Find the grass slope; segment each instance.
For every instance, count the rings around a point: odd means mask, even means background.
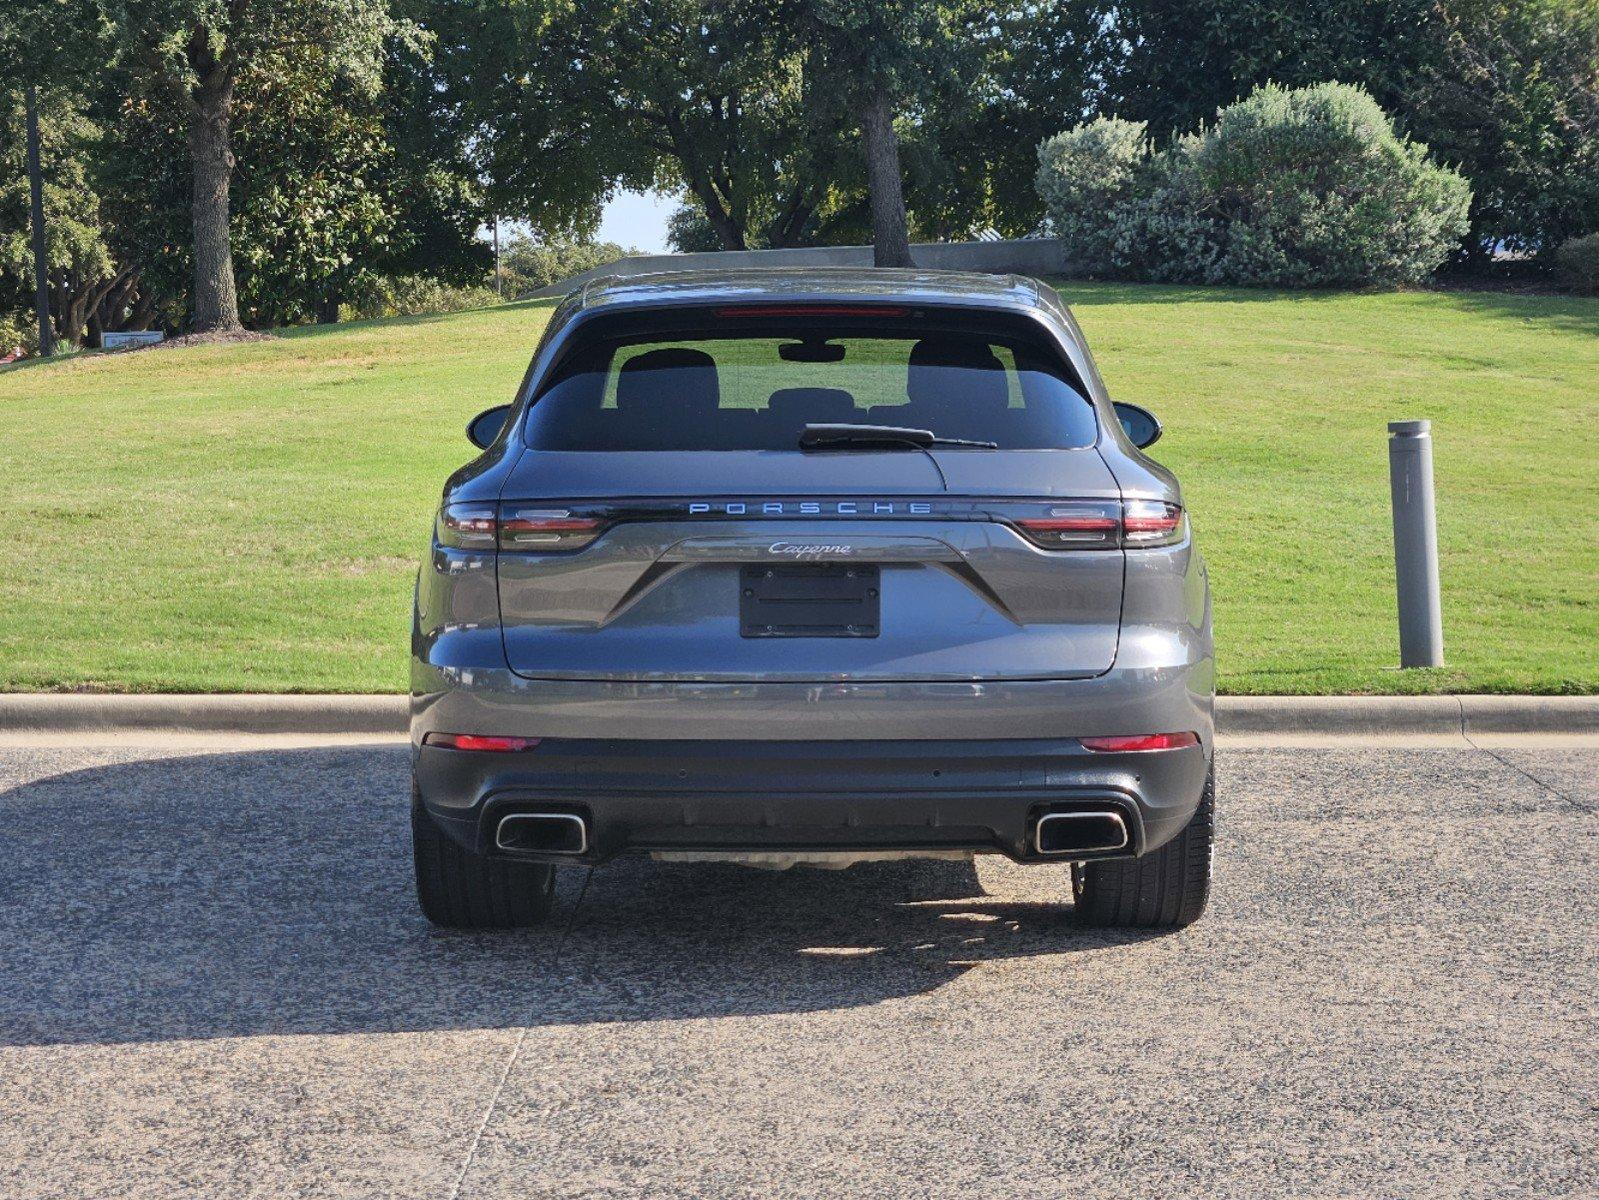
[[[1599,691],[1599,301],[1475,294],[1313,294],[1066,283],[1061,287],[1089,336],[1114,395],[1153,407],[1168,429],[1155,454],[1179,472],[1211,565],[1223,689],[1230,692]],[[95,356],[0,371],[0,501],[11,525],[0,547],[0,688],[395,691],[404,688],[409,589],[441,481],[471,453],[460,429],[475,411],[510,398],[551,305],[535,302],[448,316],[299,330],[270,343]],[[1398,673],[1383,423],[1414,416],[1435,420],[1448,668]]]

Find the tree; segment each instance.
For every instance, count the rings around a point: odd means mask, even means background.
[[[1099,113],[1145,121],[1158,142],[1213,117],[1218,109],[1265,82],[1301,87],[1332,80],[1362,86],[1392,115],[1403,133],[1430,146],[1438,157],[1459,167],[1475,186],[1467,251],[1480,260],[1498,243],[1539,251],[1599,225],[1599,0],[1125,0],[1106,16],[1118,52],[1106,55]]]
[[[1391,95],[1411,73],[1423,50],[1421,34],[1429,19],[1435,0],[1129,0],[1105,11],[1121,51],[1111,53],[1104,64],[1107,86],[1100,113],[1145,122],[1159,144],[1214,118],[1218,110],[1268,82],[1296,88],[1334,81],[1362,85],[1392,112]]]
[[[38,336],[41,352],[50,353],[51,329],[48,236],[43,200],[45,184],[41,150],[41,120],[38,103],[40,88],[76,95],[75,89],[88,80],[102,60],[109,27],[96,0],[10,0],[0,12],[0,80],[8,81],[24,97],[26,157],[30,191],[30,258],[34,277]]]
[[[426,45],[395,44],[385,64],[381,101],[384,138],[393,151],[385,156],[380,187],[391,203],[394,224],[385,249],[368,259],[374,273],[393,276],[425,275],[457,288],[481,283],[490,268],[492,253],[476,233],[493,218],[475,151],[480,133],[455,77],[462,59],[471,60],[475,43],[497,38],[501,30],[478,10],[473,28],[462,21],[461,4],[432,0],[393,0],[395,15],[425,31]]]
[[[974,54],[981,56],[982,70],[963,69],[948,102],[941,103],[928,120],[938,128],[939,157],[950,177],[945,190],[927,196],[914,167],[909,168],[911,204],[919,225],[937,236],[981,222],[1013,237],[1034,232],[1043,214],[1033,182],[1036,168],[1035,150],[1042,141],[1100,108],[1109,81],[1105,72],[1120,53],[1105,3],[1095,0],[1059,0],[1044,5],[1022,0],[998,8],[982,20],[969,18]],[[936,226],[924,214],[935,216]]]
[[[43,197],[47,217],[44,270],[52,338],[76,347],[84,344],[89,319],[112,289],[122,283],[127,271],[116,268],[105,238],[97,194],[91,182],[92,161],[99,133],[84,115],[82,98],[55,90],[42,91],[39,127],[43,158],[49,165]],[[25,147],[23,97],[7,97],[0,111],[0,267],[18,288],[31,288],[36,262],[29,210],[29,180],[23,165]]]
[[[983,40],[974,35],[986,12],[969,5],[928,0],[877,0],[869,5],[853,0],[794,0],[799,18],[795,23],[815,46],[827,93],[842,97],[853,111],[859,126],[870,202],[875,265],[912,266],[896,116],[902,115],[913,124],[927,124],[926,111],[965,79],[967,87],[981,73]]]
[[[124,55],[132,70],[145,76],[153,93],[166,83],[181,97],[191,182],[190,221],[192,235],[194,327],[200,331],[233,329],[241,326],[230,231],[231,190],[236,162],[233,141],[236,97],[241,76],[264,59],[310,48],[320,51],[352,87],[370,92],[378,88],[385,45],[393,38],[414,37],[410,28],[390,17],[385,0],[124,0]]]
[[[241,314],[252,326],[269,327],[305,320],[336,322],[340,306],[396,247],[398,221],[393,150],[386,137],[380,100],[373,90],[349,80],[319,45],[285,47],[257,56],[240,71],[239,95],[250,107],[238,115],[236,143],[241,160],[249,165],[235,190],[238,227],[230,237],[238,261]]]
[[[1059,80],[1082,69],[1040,62],[1041,28],[1076,29],[1083,0],[1045,6],[1018,0],[997,10],[972,3],[942,5],[897,1],[886,25],[858,3],[775,0],[534,0],[466,6],[447,0],[410,0],[409,13],[434,36],[434,92],[448,121],[466,113],[471,151],[493,211],[528,222],[546,238],[592,235],[601,202],[617,190],[681,191],[686,202],[677,243],[724,250],[853,241],[871,233],[866,163],[900,165],[880,173],[884,195],[900,177],[907,223],[934,236],[960,235],[996,222],[1024,231],[1037,222],[1038,206],[1030,185],[1032,143],[1059,127],[1058,113],[1027,112],[1014,86],[1040,79],[1048,102],[1066,90]],[[854,78],[859,43],[885,34],[898,37],[889,120],[868,121],[874,154],[862,153],[864,104]]]
[[[1498,243],[1548,256],[1569,238],[1599,230],[1599,0],[1439,0],[1427,28],[1428,52],[1396,101],[1414,135],[1430,143],[1436,154],[1460,164],[1476,189],[1468,247],[1473,257],[1484,260]]]
[[[513,5],[509,28],[463,57],[462,90],[480,118],[483,173],[496,210],[524,219],[548,237],[592,234],[601,202],[616,190],[687,191],[723,249],[799,244],[826,203],[840,138],[828,120],[827,99],[814,90],[804,51],[782,29],[775,0],[589,0],[568,10]]]
[[[815,46],[832,95],[841,96],[855,114],[859,126],[869,196],[874,263],[878,267],[912,267],[898,140],[894,125],[895,109],[912,88],[910,74],[915,68],[915,47],[920,21],[933,6],[905,0],[866,5],[849,0],[800,0],[801,21],[797,22]]]

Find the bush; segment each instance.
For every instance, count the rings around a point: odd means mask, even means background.
[[[1083,255],[1069,242],[1068,257],[1099,261],[1123,276],[1178,282],[1296,286],[1391,284],[1420,281],[1448,259],[1466,228],[1471,188],[1458,173],[1430,162],[1425,146],[1401,139],[1377,103],[1362,90],[1337,83],[1292,90],[1267,85],[1220,112],[1214,125],[1151,156],[1126,129],[1096,121],[1066,133],[1070,185],[1049,180],[1056,202],[1046,193],[1052,222],[1084,241]]]
[[[1599,231],[1582,237],[1569,239],[1558,247],[1555,253],[1555,266],[1558,276],[1565,285],[1578,292],[1587,293],[1599,293]]]
[[[587,270],[606,265],[635,252],[610,242],[585,242],[541,243],[525,237],[515,237],[502,249],[501,262],[505,296],[518,297],[556,283]]]
[[[38,346],[38,326],[32,314],[20,312],[11,312],[0,310],[0,357],[6,357],[19,347],[29,355],[36,353]]]
[[[1073,263],[1093,272],[1114,268],[1114,225],[1106,217],[1132,198],[1147,168],[1150,150],[1146,124],[1102,117],[1045,140],[1038,148],[1039,167],[1034,181],[1056,236],[1068,243]]]
[[[356,319],[448,313],[500,303],[500,298],[491,287],[454,287],[427,276],[411,275],[373,278],[364,286],[362,298],[348,306]]]

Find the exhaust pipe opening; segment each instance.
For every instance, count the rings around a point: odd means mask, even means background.
[[[1122,813],[1113,811],[1084,811],[1049,813],[1040,817],[1036,826],[1035,841],[1038,852],[1044,855],[1066,855],[1078,853],[1115,851],[1127,848],[1130,843],[1129,831]]]
[[[560,813],[515,813],[502,817],[496,829],[496,847],[502,851],[576,855],[584,854],[588,847],[586,820],[577,815]]]

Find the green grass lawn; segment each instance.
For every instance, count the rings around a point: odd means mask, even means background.
[[[1212,567],[1222,687],[1227,692],[1599,691],[1599,301],[1483,294],[1311,294],[1064,283],[1114,395],[1152,407],[1167,425],[1155,455],[1178,471]],[[0,689],[391,691],[404,689],[411,580],[443,477],[472,454],[461,427],[478,409],[510,399],[552,305],[534,302],[448,316],[300,330],[271,342],[76,358],[0,371],[0,501],[10,526],[0,546]],[[1386,474],[1385,421],[1415,416],[1435,421],[1448,668],[1398,672]]]

